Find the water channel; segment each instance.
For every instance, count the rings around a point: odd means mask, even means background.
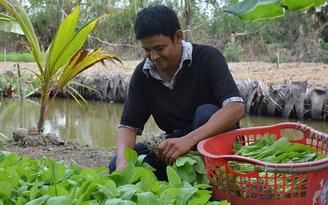
[[[63,139],[71,140],[75,139],[79,142],[93,146],[108,148],[116,146],[117,127],[120,120],[120,116],[123,108],[123,103],[114,103],[95,101],[88,101],[88,105],[81,106],[73,100],[67,99],[61,99],[57,98],[54,103],[50,111],[46,122],[44,128],[45,133],[51,132]],[[27,99],[22,100],[18,99],[6,99],[0,98],[0,133],[12,139],[12,132],[16,129],[20,127],[28,128],[35,127],[38,121],[40,105],[38,99],[35,100]],[[316,121],[292,119],[285,119],[280,117],[258,116],[246,116],[241,122],[241,127],[252,127],[257,126],[270,125],[282,122],[297,122],[305,124],[321,132],[328,133],[328,126],[327,121]],[[146,138],[152,135],[163,132],[155,125],[154,119],[150,118],[145,127],[143,135],[138,137],[138,141]]]

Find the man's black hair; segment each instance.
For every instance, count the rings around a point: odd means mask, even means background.
[[[143,9],[137,14],[135,22],[134,27],[136,38],[138,40],[145,38],[156,36],[161,34],[170,38],[174,43],[174,36],[176,31],[180,30],[180,26],[178,18],[176,14],[173,10],[168,7],[159,5],[153,5]]]

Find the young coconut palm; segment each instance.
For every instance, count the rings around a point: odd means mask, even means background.
[[[80,104],[79,100],[74,94],[78,96],[86,103],[85,99],[73,88],[67,84],[73,78],[83,71],[89,68],[93,65],[99,62],[104,63],[105,58],[112,61],[115,60],[121,62],[116,56],[102,50],[102,46],[92,51],[87,50],[82,48],[88,36],[99,20],[108,16],[108,14],[101,16],[90,21],[77,30],[79,11],[79,6],[69,15],[64,20],[59,27],[53,41],[47,51],[45,57],[42,57],[40,48],[34,29],[26,12],[22,6],[16,1],[12,4],[8,1],[4,0],[0,0],[0,2],[19,24],[25,35],[30,45],[28,49],[34,56],[39,72],[32,71],[41,83],[40,91],[41,95],[40,103],[41,103],[39,120],[37,126],[38,131],[41,132],[42,130],[49,111],[56,96],[63,88]],[[55,92],[50,100],[50,93],[55,90]]]

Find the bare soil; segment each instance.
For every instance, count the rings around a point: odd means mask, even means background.
[[[294,82],[307,80],[308,85],[323,85],[328,84],[328,64],[306,63],[299,62],[291,63],[283,63],[278,65],[264,62],[239,62],[237,63],[229,63],[229,67],[234,78],[237,80],[242,82],[248,79],[253,80],[259,80],[268,85],[275,84],[282,84],[286,78],[290,78]],[[4,145],[0,150],[0,151],[4,150],[27,156],[34,160],[44,156],[49,157],[57,161],[63,160],[66,164],[70,164],[72,160],[76,161],[82,168],[93,167],[97,167],[108,166],[109,159],[115,154],[114,149],[102,149],[80,145],[70,140],[65,146],[44,146],[23,148],[15,145]],[[106,62],[106,67],[100,64],[94,66],[83,73],[83,74],[88,75],[115,73],[119,72],[124,77],[130,77],[135,67],[140,61],[124,61],[122,66],[118,63]],[[25,70],[26,68],[37,71],[36,63],[31,63],[0,62],[0,73],[11,71],[16,74],[18,66],[24,69],[22,71],[22,75],[30,75],[29,71]],[[0,141],[3,140],[0,134]]]
[[[259,80],[268,85],[275,84],[282,84],[286,78],[290,77],[293,82],[307,80],[309,85],[313,84],[318,85],[328,84],[328,64],[295,62],[291,63],[282,63],[278,65],[276,64],[264,62],[253,61],[251,62],[246,62],[228,63],[230,69],[233,76],[236,80],[243,81],[248,79],[253,80]],[[130,77],[136,65],[141,61],[123,61],[123,65],[115,61],[115,63],[107,61],[104,67],[101,63],[97,64],[83,72],[84,75],[94,75],[99,74],[101,75],[111,73],[121,73],[122,77]],[[0,62],[0,73],[7,71],[12,71],[17,74],[17,63],[13,62]],[[37,71],[37,67],[35,63],[19,63],[19,67],[22,68],[22,73],[26,75],[32,74],[26,68]]]

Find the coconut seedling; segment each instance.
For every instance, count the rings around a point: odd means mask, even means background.
[[[109,16],[109,14],[98,17],[89,21],[83,25],[78,27],[79,13],[80,10],[78,4],[74,11],[66,17],[60,25],[50,46],[44,56],[41,50],[39,43],[32,24],[26,12],[20,3],[16,1],[12,3],[5,0],[0,0],[0,2],[11,15],[11,17],[7,16],[10,21],[18,23],[26,38],[30,45],[27,48],[33,55],[38,68],[38,72],[30,70],[37,78],[41,82],[39,90],[41,95],[40,100],[40,113],[37,125],[37,130],[41,133],[49,111],[55,98],[60,91],[64,89],[67,92],[80,104],[80,100],[87,102],[70,84],[74,84],[84,86],[75,82],[71,81],[77,75],[99,62],[104,63],[104,60],[115,60],[121,63],[121,61],[114,55],[105,51],[100,47],[93,50],[89,49],[84,49],[83,47],[89,35],[100,20]],[[0,16],[6,16],[5,14],[1,14]]]

